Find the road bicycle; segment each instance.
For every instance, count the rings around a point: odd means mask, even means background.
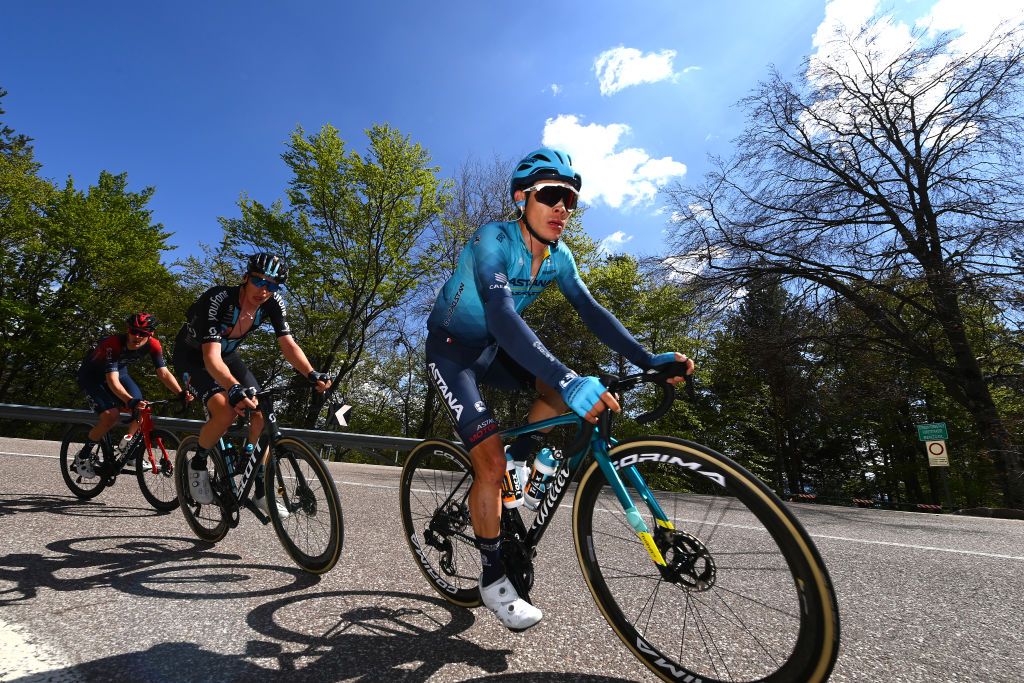
[[[186,521],[198,537],[209,542],[217,542],[238,525],[242,506],[249,509],[262,524],[272,524],[284,549],[301,568],[316,574],[327,572],[338,562],[343,544],[342,507],[335,484],[326,466],[314,450],[299,439],[282,436],[277,421],[273,400],[278,390],[269,389],[258,392],[248,392],[249,397],[255,397],[264,416],[263,450],[253,449],[248,455],[229,437],[222,438],[210,452],[207,463],[215,500],[209,504],[196,503],[189,494],[188,471],[199,445],[197,436],[191,435],[183,440],[177,452],[175,484]],[[269,516],[255,506],[250,494],[257,479],[261,479]]]
[[[728,457],[695,442],[664,436],[644,436],[617,441],[612,435],[612,412],[604,411],[596,427],[571,413],[500,432],[508,438],[561,425],[577,425],[579,433],[560,459],[529,528],[517,508],[502,510],[501,535],[505,571],[521,596],[527,599],[534,582],[533,558],[555,512],[574,483],[571,526],[577,558],[590,593],[611,629],[650,670],[665,681],[826,681],[834,665],[840,644],[838,608],[831,580],[814,543],[784,503],[756,477]],[[479,606],[480,558],[469,515],[468,496],[473,474],[470,457],[462,445],[431,438],[412,450],[402,471],[400,502],[404,533],[421,572],[434,589],[452,603],[469,608]],[[663,391],[658,408],[634,419],[643,425],[667,413],[676,394],[667,379],[684,374],[683,364],[676,363],[631,376],[601,376],[602,383],[616,396],[651,382]]]
[[[161,512],[171,512],[179,506],[173,478],[175,456],[179,445],[179,439],[171,432],[155,427],[152,418],[152,406],[170,402],[163,400],[141,403],[135,408],[141,425],[123,452],[113,446],[108,432],[89,453],[85,448],[91,426],[78,423],[69,427],[62,441],[60,451],[60,470],[66,485],[80,499],[93,499],[105,488],[111,486],[128,463],[132,463],[142,494],[155,509]],[[86,476],[77,465],[76,456],[89,463],[93,476]]]

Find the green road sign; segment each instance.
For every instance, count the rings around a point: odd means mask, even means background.
[[[948,435],[946,425],[943,421],[939,423],[919,424],[916,427],[918,434],[919,441],[948,440]]]

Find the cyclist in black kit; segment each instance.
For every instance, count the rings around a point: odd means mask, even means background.
[[[206,406],[209,418],[199,433],[199,449],[192,461],[189,475],[190,493],[195,503],[206,504],[214,501],[207,464],[207,453],[227,431],[237,416],[250,409],[249,442],[255,444],[263,428],[263,418],[256,401],[245,394],[247,388],[259,389],[260,385],[242,360],[237,350],[243,339],[259,325],[269,321],[277,336],[279,347],[286,360],[322,393],[331,385],[327,376],[314,370],[303,351],[292,337],[287,321],[284,303],[279,291],[287,280],[288,268],[283,259],[273,253],[258,253],[250,256],[242,285],[213,287],[205,292],[188,310],[185,323],[176,339],[173,362],[178,372],[188,375],[188,381]],[[255,503],[267,513],[261,487],[257,486]]]

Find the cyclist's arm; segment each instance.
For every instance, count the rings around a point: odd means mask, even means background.
[[[115,371],[106,373],[106,382],[114,396],[126,404],[134,398],[124,387],[119,380],[119,372]]]
[[[476,287],[483,301],[488,331],[508,354],[531,373],[549,386],[557,390],[565,387],[576,374],[556,358],[543,344],[518,313],[508,285],[508,271],[505,254],[498,239],[488,239],[488,235],[482,230],[479,240],[473,243]]]
[[[278,336],[278,344],[283,356],[295,370],[305,377],[308,377],[315,370],[303,351],[291,335]],[[332,383],[328,380],[322,380],[318,379],[315,386],[318,391],[322,392],[329,388]]]
[[[177,395],[181,394],[182,390],[177,380],[167,367],[165,366],[157,369],[156,374],[158,378],[168,390]]]
[[[558,269],[557,284],[566,298],[579,314],[585,325],[606,345],[614,351],[622,355],[642,370],[652,367],[652,355],[644,349],[615,317],[595,300],[580,277],[574,260],[570,254],[565,253],[569,267]]]
[[[225,389],[229,389],[234,385],[239,383],[237,379],[233,376],[221,357],[221,346],[220,342],[209,342],[202,345],[202,351],[205,368],[219,385]]]

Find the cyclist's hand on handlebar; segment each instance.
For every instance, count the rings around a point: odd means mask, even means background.
[[[587,376],[589,377],[577,377],[570,381],[562,391],[562,396],[569,408],[589,422],[596,423],[600,414],[607,408],[617,412],[621,409],[617,400],[601,383],[597,377]]]
[[[327,373],[318,372],[313,370],[306,376],[310,383],[315,385],[316,390],[320,393],[324,393],[331,385],[331,381]]]
[[[182,389],[178,394],[178,398],[183,404],[191,403],[195,397],[192,392],[187,389]]]
[[[651,363],[654,368],[658,366],[674,362],[686,363],[686,375],[692,375],[694,371],[695,367],[693,360],[688,358],[686,355],[678,352],[668,352],[659,354],[653,355],[651,359]],[[667,379],[668,383],[674,385],[679,383],[685,381],[685,377],[681,375]]]
[[[228,401],[238,415],[243,415],[246,410],[255,410],[259,406],[252,396],[255,394],[255,389],[251,387],[247,388],[243,388],[240,384],[235,384],[228,390]]]

